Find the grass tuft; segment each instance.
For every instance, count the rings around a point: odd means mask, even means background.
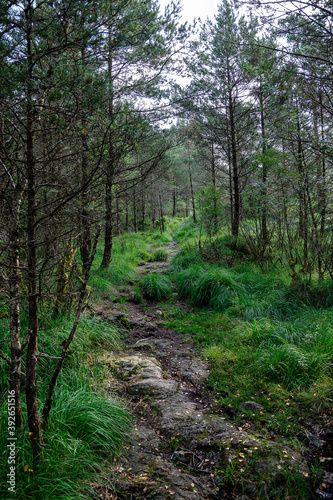
[[[167,298],[171,295],[172,291],[172,284],[170,280],[165,276],[158,273],[153,273],[145,276],[141,279],[140,284],[143,295],[149,299],[157,300],[161,300]]]
[[[152,262],[159,262],[166,261],[168,257],[168,253],[166,249],[160,248],[161,249],[157,249],[149,258],[149,261]]]

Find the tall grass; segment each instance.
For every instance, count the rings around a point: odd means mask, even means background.
[[[99,499],[99,494],[92,485],[104,484],[107,476],[111,461],[122,449],[131,426],[130,414],[123,405],[106,395],[103,389],[103,381],[105,374],[94,358],[93,352],[100,348],[115,349],[119,346],[120,332],[114,325],[95,317],[82,316],[77,332],[58,380],[54,394],[53,403],[47,427],[43,429],[44,446],[44,455],[38,471],[33,471],[30,440],[27,429],[17,430],[16,451],[17,483],[15,498],[24,500]],[[45,310],[41,316],[39,351],[52,356],[59,356],[61,345],[72,327],[73,317],[55,317]],[[7,494],[6,484],[8,468],[6,451],[8,443],[6,429],[7,415],[5,391],[0,406],[0,447],[3,451],[0,456],[0,490]],[[57,363],[57,359],[41,358],[38,368],[39,382],[38,391],[41,411],[51,375]],[[22,398],[24,422],[27,418],[24,397]],[[21,370],[25,371],[24,361]]]
[[[159,249],[158,249],[149,257],[149,261],[153,262],[166,261],[168,257],[168,253],[166,249],[162,248]]]
[[[113,238],[112,257],[108,269],[100,268],[103,255],[103,240],[98,246],[94,263],[89,282],[92,289],[92,295],[97,298],[105,294],[112,293],[117,286],[125,285],[137,276],[136,271],[136,265],[141,261],[148,258],[148,235],[141,233],[127,233]]]
[[[217,328],[216,333],[210,331],[209,320],[202,332],[197,334],[207,349],[212,346],[211,359],[220,367],[223,359],[215,353],[228,351],[234,353],[231,357],[240,375],[245,366],[252,377],[263,378],[282,385],[289,390],[304,390],[316,383],[327,385],[327,380],[333,379],[333,312],[331,307],[333,286],[330,280],[312,285],[311,283],[300,284],[297,289],[292,285],[288,270],[278,272],[274,266],[266,266],[265,271],[253,262],[238,260],[233,267],[228,267],[223,259],[214,263],[205,260],[205,254],[195,245],[186,244],[173,259],[171,267],[180,298],[188,298],[191,304],[197,308],[210,310],[225,314],[218,319],[221,325],[223,316],[235,321],[240,325],[232,334]],[[232,246],[232,242],[223,237],[221,245]],[[325,403],[329,403],[328,395]]]
[[[299,387],[308,386],[320,377],[333,376],[332,364],[333,360],[333,330],[331,326],[332,314],[326,316],[327,320],[331,316],[330,321],[310,322],[298,318],[291,322],[274,322],[267,320],[255,321],[246,328],[257,347],[257,358],[254,364],[261,376],[266,376],[274,380],[280,381],[288,387]]]
[[[161,300],[167,298],[171,295],[172,291],[172,284],[170,280],[165,276],[161,274],[157,273],[152,273],[143,277],[140,282],[140,285],[143,295],[150,299],[157,300]]]

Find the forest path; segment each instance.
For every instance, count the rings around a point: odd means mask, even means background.
[[[97,313],[126,327],[125,351],[118,353],[106,353],[99,358],[99,362],[109,367],[109,375],[105,382],[108,391],[121,397],[134,413],[134,427],[126,446],[127,454],[115,463],[115,491],[101,491],[101,499],[187,499],[192,500],[225,499],[285,498],[286,473],[296,473],[308,478],[310,473],[305,459],[293,449],[252,433],[246,425],[241,428],[227,420],[212,392],[206,389],[204,383],[210,375],[207,361],[199,356],[190,338],[182,336],[160,323],[163,315],[152,302],[134,303],[134,282],[131,289],[121,290],[117,298],[108,298],[96,309]],[[139,269],[139,276],[151,272],[164,272],[167,268],[167,262],[142,263]],[[169,258],[178,250],[173,242],[162,245],[169,251]],[[177,301],[176,307],[186,308],[186,304]],[[254,401],[252,411],[259,411]],[[270,496],[273,489],[276,496]]]

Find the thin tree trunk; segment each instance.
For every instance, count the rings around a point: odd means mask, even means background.
[[[121,234],[120,233],[120,213],[119,202],[119,198],[120,197],[116,196],[116,206],[117,222],[117,235]]]
[[[237,237],[239,233],[240,213],[240,201],[239,178],[239,173],[237,157],[237,148],[236,135],[233,103],[231,89],[229,91],[229,116],[230,122],[231,144],[232,175],[233,181],[233,205],[234,211],[232,223],[232,234]],[[230,89],[230,73],[228,67],[228,79],[229,89]]]
[[[173,217],[176,217],[177,209],[177,201],[176,197],[177,195],[176,188],[175,175],[173,178],[173,185],[174,183],[173,190],[173,213],[172,211]]]
[[[80,250],[82,261],[83,268],[88,264],[91,248],[91,233],[89,212],[87,194],[87,188],[82,190],[81,199],[81,229],[80,246]],[[87,146],[86,123],[85,118],[82,118],[81,123],[82,126],[81,139],[82,150],[81,155],[81,160],[82,184],[83,186],[87,183],[88,169]],[[81,48],[81,53],[83,64],[85,61],[85,49]]]
[[[29,313],[28,328],[28,339],[26,369],[26,396],[28,419],[28,424],[30,432],[34,466],[36,470],[38,467],[43,445],[40,419],[38,410],[37,389],[38,320],[37,264],[36,218],[36,186],[33,131],[34,119],[32,96],[32,75],[33,67],[32,44],[32,17],[33,2],[29,1],[28,6],[25,12],[27,21],[27,60],[28,64],[27,95],[26,157],[27,175],[28,184],[27,195],[28,193],[27,214],[27,235],[28,239],[27,252],[28,276],[28,309]]]
[[[11,353],[10,384],[10,389],[15,391],[15,422],[17,427],[21,427],[22,421],[22,415],[20,394],[21,374],[21,362],[22,352],[20,334],[20,307],[19,292],[21,280],[20,272],[19,249],[18,219],[20,208],[20,198],[18,204],[14,209],[15,219],[13,226],[13,230],[10,232],[9,269],[10,267],[9,285],[10,307],[10,331]]]
[[[320,231],[322,237],[325,231],[326,217],[326,191],[325,187],[326,179],[326,167],[325,154],[323,150],[321,152],[322,161],[321,176],[321,194],[320,198],[321,220],[321,227]],[[320,108],[321,130],[321,141],[323,145],[325,140],[324,118],[322,100],[322,95],[320,92]]]
[[[216,169],[215,160],[214,145],[212,140],[211,147],[211,164],[212,178],[212,182],[214,189],[213,207],[214,211],[214,226],[215,232],[217,232],[218,226],[217,202],[216,181]]]
[[[101,266],[101,268],[108,268],[111,260],[113,241],[113,220],[112,206],[113,198],[112,189],[114,178],[115,161],[114,154],[113,135],[110,127],[109,134],[109,156],[106,168],[105,197],[105,232],[104,251]],[[109,43],[108,66],[109,90],[109,118],[112,122],[114,112],[113,111],[113,97],[112,62],[111,37],[111,28],[109,25]]]
[[[261,236],[263,244],[263,254],[265,251],[265,249],[269,242],[268,238],[267,217],[267,180],[268,168],[266,156],[266,140],[265,125],[264,112],[263,105],[264,107],[262,89],[260,84],[259,98],[260,102],[261,133],[262,143],[262,154],[263,158],[262,165],[262,179],[261,202],[261,208],[262,206],[261,215]]]
[[[189,173],[190,185],[192,202],[193,214],[193,218],[194,222],[197,222],[196,216],[195,203],[194,193],[193,186],[192,178],[191,161],[189,144],[189,140],[188,143],[188,157]]]
[[[133,186],[133,219],[134,231],[137,232],[137,215],[136,198],[136,194],[135,183]]]
[[[299,224],[301,237],[303,238],[303,265],[302,265],[304,273],[307,273],[308,269],[308,213],[307,206],[306,187],[307,181],[306,177],[305,166],[303,163],[303,158],[302,143],[301,138],[299,117],[298,108],[298,102],[297,104],[297,159],[299,175],[299,211],[300,217]]]
[[[230,205],[230,213],[231,227],[233,227],[234,223],[234,206],[233,189],[232,170],[231,153],[231,149],[229,137],[228,138],[228,165],[229,181],[229,185]]]
[[[145,181],[143,177],[141,185],[142,191],[142,195],[141,199],[142,203],[142,231],[145,232],[145,217],[146,213],[145,198]]]
[[[53,394],[56,384],[56,382],[65,359],[67,355],[68,349],[76,333],[84,303],[85,296],[91,268],[96,252],[97,245],[99,237],[101,230],[100,226],[96,235],[92,251],[92,252],[85,270],[84,282],[83,282],[81,290],[74,323],[71,331],[67,339],[63,344],[62,351],[60,358],[51,379],[42,414],[42,420],[46,425],[52,405]]]
[[[111,260],[113,241],[113,215],[112,211],[113,197],[112,190],[113,180],[112,176],[107,174],[105,189],[105,233],[104,250],[101,268],[107,268],[109,265]]]
[[[165,231],[164,219],[163,206],[161,192],[159,192],[159,197],[160,211],[161,223],[160,227],[161,233]]]
[[[155,184],[152,191],[152,196],[151,200],[152,206],[152,225],[155,230],[156,216],[156,191]]]

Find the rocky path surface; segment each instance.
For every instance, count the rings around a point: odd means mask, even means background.
[[[161,321],[162,312],[156,309],[149,313],[144,312],[141,305],[133,302],[134,296],[130,289],[124,296],[126,312],[122,312],[118,302],[106,301],[97,312],[112,321],[119,322],[127,328],[126,351],[116,355],[106,352],[98,361],[109,368],[106,384],[111,394],[116,393],[126,400],[135,417],[135,423],[132,434],[128,436],[127,453],[116,465],[116,494],[108,498],[131,499],[171,499],[186,500],[225,499],[288,498],[286,479],[288,473],[296,473],[306,479],[311,475],[306,460],[295,450],[251,433],[247,427],[239,427],[228,420],[219,407],[213,393],[206,390],[204,384],[209,375],[209,368],[206,360],[200,358],[189,338],[180,337],[176,332],[165,328]],[[144,263],[140,269],[141,273],[165,271],[167,263]],[[259,405],[254,402],[247,402],[253,412],[260,411]],[[170,255],[176,251],[174,244],[168,244]],[[277,493],[270,497],[272,489]]]

